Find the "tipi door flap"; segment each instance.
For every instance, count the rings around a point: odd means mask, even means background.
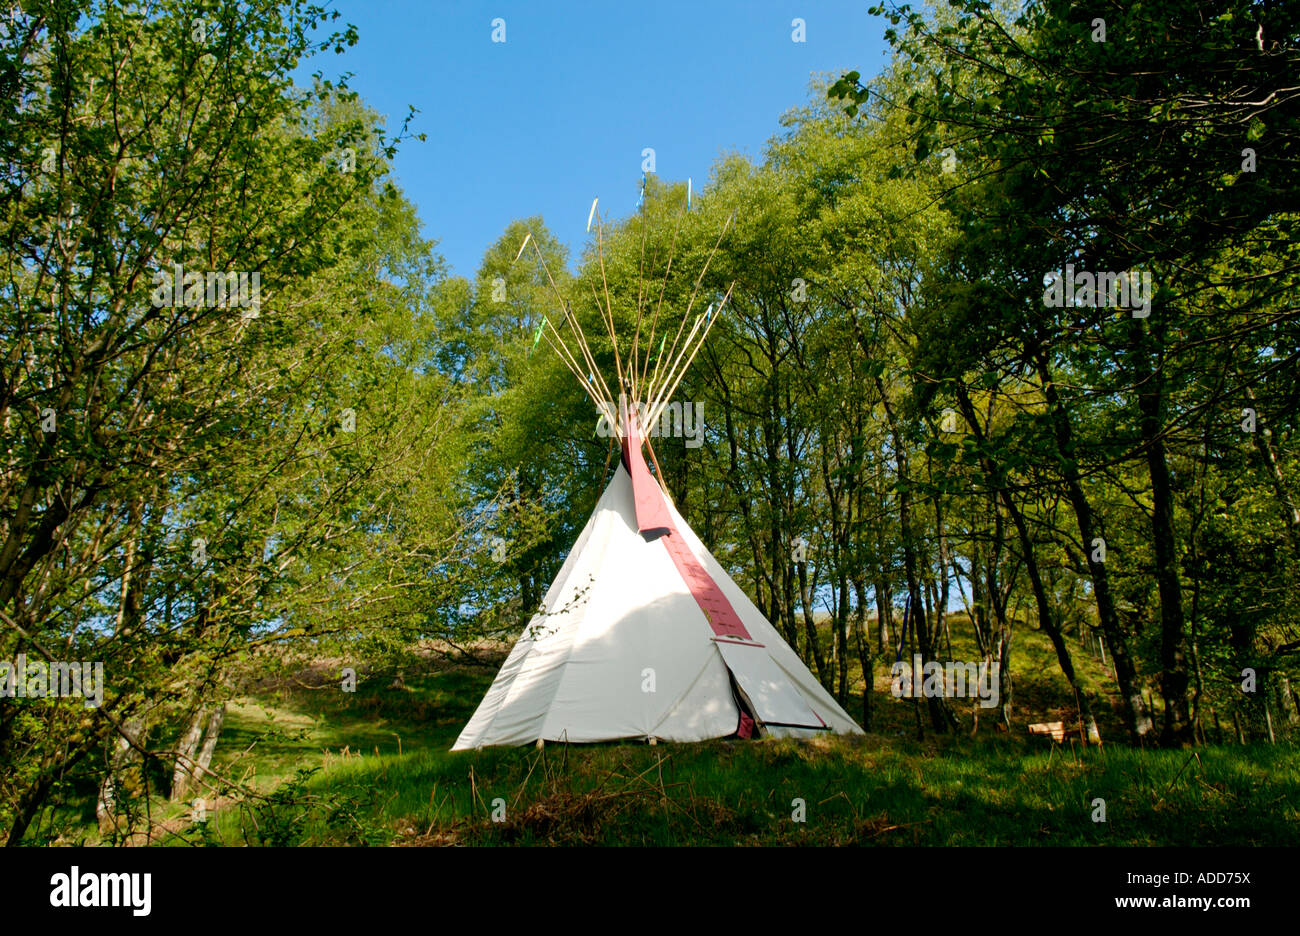
[[[715,643],[732,673],[754,709],[754,713],[762,723],[786,727],[827,728],[826,724],[807,703],[799,690],[776,664],[762,645],[717,639]]]

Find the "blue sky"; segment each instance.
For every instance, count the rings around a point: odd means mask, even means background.
[[[585,225],[592,198],[599,196],[603,214],[622,217],[634,211],[640,182],[643,147],[654,148],[657,173],[667,179],[687,179],[701,188],[719,154],[734,150],[760,160],[766,141],[780,131],[780,114],[806,100],[812,74],[856,69],[869,76],[887,64],[883,21],[867,14],[868,0],[798,0],[791,2],[720,0],[597,3],[562,0],[463,2],[389,0],[335,0],[331,5],[359,29],[360,42],[340,57],[329,52],[309,62],[305,72],[321,69],[328,78],[352,71],[351,87],[395,129],[412,104],[420,111],[412,127],[428,139],[406,143],[395,162],[398,181],[455,274],[472,278],[484,253],[513,219],[539,214],[576,257],[586,238]],[[505,19],[505,43],[492,43],[493,19]],[[792,19],[804,19],[806,42],[792,42]]]

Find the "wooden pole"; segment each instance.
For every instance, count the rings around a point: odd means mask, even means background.
[[[696,282],[675,338],[674,343],[668,354],[669,359],[673,359],[677,345],[686,321],[690,318],[690,314],[708,268],[735,216],[734,209],[723,227],[718,239],[705,262]],[[657,360],[655,373],[646,389],[654,385],[658,379],[659,362]]]
[[[687,352],[705,316],[701,315],[697,317],[680,350],[676,351],[678,338],[675,338],[674,344],[669,350],[668,358],[673,362],[664,373],[663,382],[656,385],[658,379],[658,366],[651,384],[647,386],[647,404],[652,409],[657,405],[664,386],[668,385],[677,371],[678,365]],[[684,318],[678,332],[685,326]]]
[[[637,389],[639,385],[638,374],[638,361],[639,343],[643,314],[643,307],[646,233],[648,225],[646,214],[646,204],[643,198],[641,217],[641,242],[638,275],[637,317],[631,346],[629,366],[629,374],[633,399],[637,399]]]
[[[619,377],[619,382],[622,383],[624,374],[618,349],[616,331],[613,318],[612,305],[609,295],[608,285],[606,275],[603,251],[603,223],[598,217],[598,237],[597,242],[599,262],[606,304],[607,314],[606,319],[615,361],[616,372]]]
[[[558,301],[565,319],[578,341],[579,348],[592,375],[600,382],[608,401],[612,404],[615,399],[595,362],[580,325],[559,290],[550,272],[536,239],[531,237],[531,231],[529,231],[525,243],[530,239],[550,286]],[[552,324],[552,330],[559,334]],[[582,378],[579,372],[580,382]]]
[[[655,334],[666,291],[666,284],[671,272],[671,268],[675,253],[675,246],[679,231],[686,212],[686,207],[684,204],[679,212],[671,243],[664,277],[661,283],[661,293],[651,323],[649,335],[646,344],[647,348],[652,347]],[[639,388],[645,386],[649,370],[649,352],[647,351],[637,384]]]
[[[608,476],[608,467],[614,451],[616,435],[611,434],[604,467],[601,478],[603,484]]]
[[[650,455],[656,471],[656,477],[666,497],[671,501],[661,467],[657,461],[656,455],[647,435],[644,440]]]
[[[722,299],[691,354],[684,364],[676,374],[676,378],[668,390],[657,397],[657,402],[649,417],[652,423],[659,418],[663,410],[667,405],[685,373],[690,366],[712,327],[721,315],[734,287],[734,281]],[[686,350],[685,344],[682,351]]]

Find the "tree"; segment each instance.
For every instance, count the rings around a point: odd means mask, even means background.
[[[438,481],[426,468],[456,454],[443,440],[455,415],[449,388],[422,368],[430,321],[415,314],[441,269],[400,195],[383,181],[395,145],[346,88],[322,80],[302,91],[288,77],[303,57],[356,41],[352,28],[307,38],[334,15],[304,4],[98,4],[87,10],[56,1],[10,10],[2,30],[7,90],[0,103],[7,171],[3,197],[3,336],[7,354],[0,376],[0,420],[8,453],[0,470],[0,649],[4,656],[102,662],[105,678],[98,707],[72,699],[0,707],[3,817],[10,845],[24,840],[52,795],[76,777],[94,777],[106,812],[122,813],[136,792],[148,796],[148,773],[130,766],[142,757],[165,759],[181,788],[205,784],[224,694],[240,673],[267,663],[252,651],[267,643],[373,639],[389,623],[373,610],[387,607],[406,622],[427,612],[399,598],[413,591],[430,600],[459,532],[455,514],[413,510],[403,499]],[[192,743],[194,725],[206,723],[206,740]]]

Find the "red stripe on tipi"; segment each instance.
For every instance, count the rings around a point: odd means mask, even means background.
[[[623,445],[625,459],[632,480],[635,510],[639,532],[664,529],[675,531],[661,489],[651,475],[642,455],[638,428],[624,398],[621,402],[622,419],[625,430]]]
[[[752,640],[732,605],[680,535],[667,508],[663,492],[649,471],[642,454],[638,430],[624,403],[623,410],[625,432],[622,451],[631,477],[639,532],[663,529],[669,531],[660,538],[684,582],[701,609],[716,636]]]

